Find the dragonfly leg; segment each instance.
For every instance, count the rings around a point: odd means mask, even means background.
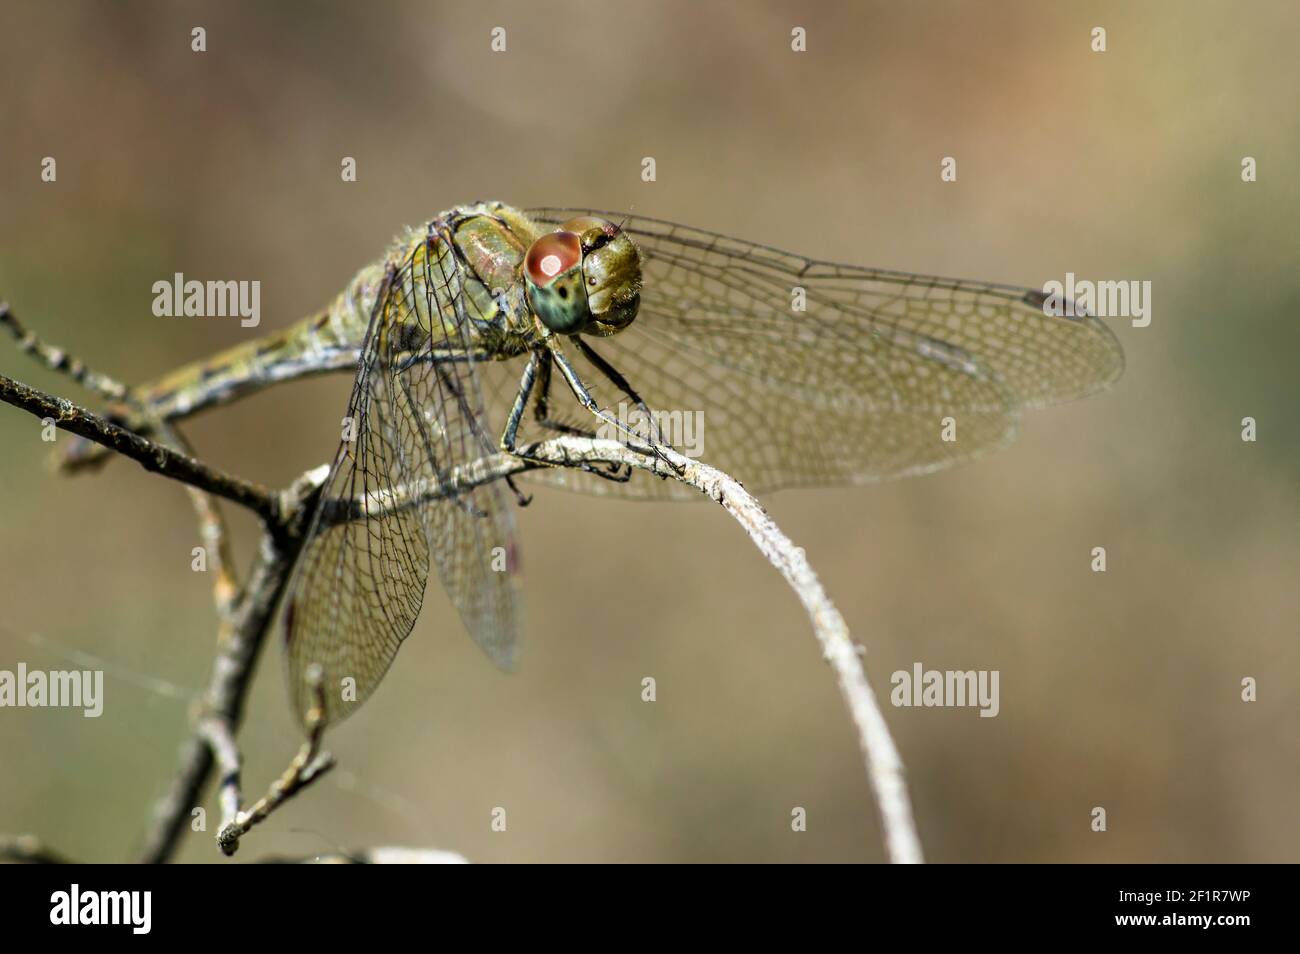
[[[521,507],[525,507],[531,504],[533,497],[520,490],[512,475],[505,476],[506,484],[515,496],[517,505]]]
[[[549,393],[552,376],[552,360],[549,352],[542,353],[539,375],[535,390],[534,417],[539,426],[556,433],[593,439],[598,436],[594,429],[578,427],[550,417],[549,410]],[[626,482],[631,477],[632,469],[630,465],[608,463],[602,465],[612,477],[620,482]]]
[[[549,394],[553,366],[550,353],[546,352],[540,358],[538,381],[535,391],[534,408],[534,417],[539,426],[557,433],[593,439],[598,436],[594,429],[578,427],[550,417],[549,408]]]
[[[540,360],[538,352],[534,351],[530,356],[520,381],[520,387],[507,418],[506,425],[499,442],[500,450],[519,456],[516,444],[518,427],[537,377]]]
[[[521,378],[520,387],[508,416],[506,425],[500,440],[500,448],[508,454],[549,466],[557,466],[554,462],[535,457],[521,451],[517,446],[517,431],[530,396],[534,389],[540,371],[546,385],[549,385],[551,359],[549,353],[533,351]],[[610,473],[583,461],[576,467],[595,476],[625,483],[630,477],[630,469],[626,476],[620,476],[617,467]],[[539,400],[540,407],[544,412],[545,400]]]
[[[654,445],[664,444],[656,419],[645,402],[621,373],[579,336],[574,336],[572,339],[578,348],[603,375],[633,401],[639,411],[644,415],[650,430],[649,436]]]
[[[637,452],[654,457],[675,473],[680,473],[682,469],[670,462],[658,444],[646,446],[640,442],[645,440],[644,436],[636,432],[624,421],[620,420],[599,406],[563,351],[555,337],[546,339],[546,346],[550,349],[553,359],[568,383],[575,396],[584,408],[604,422],[633,439],[623,442],[629,447]]]

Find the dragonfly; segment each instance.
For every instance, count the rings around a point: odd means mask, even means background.
[[[1106,325],[1080,310],[1055,308],[1035,289],[830,263],[651,217],[579,209],[518,209],[495,200],[456,207],[400,235],[384,258],[362,270],[329,306],[283,332],[182,368],[137,391],[156,419],[173,420],[300,376],[348,369],[356,372],[340,441],[283,604],[291,699],[302,720],[323,684],[326,723],[348,716],[375,691],[416,622],[433,569],[474,641],[503,669],[515,665],[521,609],[515,507],[528,501],[511,479],[464,486],[458,469],[495,453],[528,456],[526,436],[611,435],[650,452],[672,444],[656,422],[663,408],[702,412],[704,458],[758,492],[797,486],[857,485],[945,469],[1010,442],[1022,411],[1087,396],[1112,384],[1123,371],[1123,351]],[[519,478],[599,495],[666,500],[699,497],[684,483],[643,472],[585,465],[536,467]],[[439,488],[391,507],[401,488]]]

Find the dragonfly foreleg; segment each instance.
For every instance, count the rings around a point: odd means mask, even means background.
[[[658,444],[645,445],[640,442],[645,440],[645,436],[637,432],[627,424],[599,406],[571,363],[561,349],[558,340],[553,336],[546,339],[546,346],[550,349],[552,357],[575,396],[585,409],[607,424],[633,439],[624,441],[625,445],[636,452],[654,457],[675,473],[681,473],[680,469],[669,460]]]
[[[552,360],[549,352],[542,352],[538,381],[535,389],[534,416],[539,426],[557,433],[594,439],[598,436],[594,429],[578,427],[550,417],[549,410],[549,394],[552,377]],[[630,479],[632,471],[631,465],[608,463],[602,466],[609,472],[597,475],[621,482],[625,482]]]
[[[508,416],[506,425],[500,440],[500,449],[520,458],[547,466],[559,466],[553,462],[522,452],[517,445],[517,431],[540,372],[544,379],[544,383],[549,386],[551,358],[549,352],[533,351],[521,378],[520,387]],[[572,466],[603,479],[625,482],[630,478],[630,469],[626,475],[621,475],[617,466],[609,472],[585,462],[574,464],[566,462],[565,466]],[[545,410],[545,400],[539,397],[540,407]],[[593,431],[589,436],[595,436]]]
[[[622,374],[580,337],[574,336],[573,340],[578,348],[601,373],[633,401],[648,423],[649,437],[653,445],[657,446],[664,443],[656,419],[645,402],[631,386]]]

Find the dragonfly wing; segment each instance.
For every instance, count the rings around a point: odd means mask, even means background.
[[[1087,395],[1111,383],[1123,369],[1123,354],[1110,330],[1095,318],[1050,317],[1043,311],[1041,295],[1027,289],[825,263],[672,223],[605,212],[592,213],[623,224],[644,253],[641,305],[637,321],[616,336],[591,342],[654,409],[667,413],[659,428],[679,447],[696,422],[699,456],[756,489],[862,483],[938,470],[978,456],[1013,439],[1019,411]],[[691,489],[641,474],[622,486],[578,473],[543,471],[536,478],[590,492],[639,497],[691,496]],[[533,211],[539,222],[561,222],[580,211]],[[624,400],[607,384],[597,397],[608,407]],[[593,369],[586,368],[587,381],[603,382]]]
[[[323,670],[327,720],[334,721],[350,713],[374,691],[420,612],[431,562],[471,635],[500,666],[513,666],[518,617],[517,554],[512,509],[499,482],[470,488],[454,485],[449,476],[457,466],[493,452],[482,426],[482,398],[473,362],[410,361],[411,354],[464,348],[464,340],[453,340],[437,316],[462,309],[456,269],[445,257],[415,253],[389,276],[372,318],[349,408],[356,439],[342,443],[323,491],[287,603],[285,629],[293,704],[301,719],[313,700],[306,676],[313,663]]]

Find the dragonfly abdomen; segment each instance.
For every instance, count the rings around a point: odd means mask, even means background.
[[[301,321],[282,332],[238,345],[205,359],[184,366],[157,381],[137,389],[137,394],[155,413],[168,419],[226,403],[282,381],[355,367],[382,272],[380,268],[364,269],[330,307]]]

